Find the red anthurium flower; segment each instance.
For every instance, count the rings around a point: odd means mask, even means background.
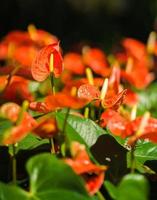
[[[143,117],[139,117],[135,119],[135,120],[131,122],[132,133],[134,133],[132,137],[131,137],[129,142],[133,142],[137,140],[138,139],[148,139],[153,142],[156,143],[157,143],[157,119],[150,117],[145,120],[145,118],[144,120],[145,114]],[[146,121],[143,126],[145,127],[140,128],[142,123],[142,121],[146,120],[144,121]],[[141,129],[143,130],[138,130]]]
[[[79,109],[83,107],[87,104],[87,102],[86,100],[82,100],[78,98],[67,93],[66,93],[61,92],[54,95],[50,95],[45,98],[45,102],[31,102],[29,108],[32,110],[39,112],[47,113],[48,112],[54,111],[54,110],[62,108],[67,107],[74,109]]]
[[[137,105],[137,104],[139,100],[138,95],[136,93],[129,89],[127,89],[126,98],[125,96],[124,104],[131,106]]]
[[[34,58],[35,57],[37,52],[38,52],[38,49],[36,47],[30,46],[20,46],[16,48],[13,53],[12,58],[14,60],[23,66],[27,66],[30,67]]]
[[[101,118],[101,126],[105,128],[106,127],[115,135],[120,136],[123,138],[130,136],[128,137],[130,137],[128,142],[131,146],[136,140],[141,139],[148,139],[152,141],[153,142],[157,143],[157,119],[149,117],[147,117],[147,115],[140,117],[135,118],[137,119],[131,120],[121,115],[120,113],[116,112],[113,110],[112,110],[109,109],[102,113]]]
[[[29,90],[29,80],[23,78],[19,76],[13,76],[11,79],[10,83],[4,91],[2,95],[2,98],[8,101],[13,101],[20,104],[21,103],[25,100],[32,101],[33,101],[34,97],[33,96]],[[7,77],[6,78],[7,80]]]
[[[38,124],[32,132],[34,133],[42,138],[52,138],[58,131],[57,124],[55,119],[51,117],[52,118],[44,118],[39,122],[38,123]]]
[[[15,73],[16,75],[24,77],[29,79],[33,79],[32,76],[31,72],[30,67],[20,66],[20,68],[18,68],[18,69]],[[3,75],[7,75],[11,73],[15,68],[17,66],[11,65],[7,66],[0,67],[0,74]]]
[[[110,69],[108,67],[107,60],[105,55],[104,52],[99,49],[95,48],[87,48],[87,50],[86,48],[84,52],[83,50],[83,61],[85,65],[89,67],[97,74],[102,75],[100,76],[105,76],[109,75],[110,71]]]
[[[93,100],[97,100],[101,102],[103,107],[108,108],[118,109],[118,108],[123,102],[127,90],[123,90],[117,94],[111,95],[109,91],[107,94],[107,86],[103,85],[102,92],[99,91],[99,89],[92,85],[88,84],[83,84],[85,85],[80,86],[78,90],[78,97],[84,99],[88,100],[89,102]]]
[[[20,124],[18,124],[12,127],[6,135],[5,133],[5,135],[2,142],[5,145],[10,144],[14,144],[16,143],[25,137],[28,133],[30,131],[37,125],[37,122],[26,112],[25,112],[21,121]],[[2,105],[0,109],[0,113],[4,115],[5,117],[9,119],[13,122],[16,123],[17,120],[20,112],[21,107],[14,103],[7,103],[3,105]]]
[[[103,128],[107,127],[111,132],[113,134],[117,136],[122,136],[120,137],[124,138],[132,134],[132,130],[131,125],[129,120],[117,112],[111,109],[110,109],[106,110],[106,111],[102,113],[101,118],[101,125]]]
[[[85,68],[87,67],[91,68],[93,72],[99,75],[104,76],[108,76],[110,72],[110,67],[109,69],[107,61],[105,53],[104,52],[97,48],[94,48],[84,47],[82,55],[77,53],[69,53],[64,56],[65,69],[66,69],[73,74],[77,74],[81,75],[85,73]]]
[[[32,64],[31,70],[33,78],[38,81],[43,81],[48,77],[51,72],[53,72],[54,76],[57,77],[61,74],[63,70],[62,57],[59,51],[59,45],[57,42],[56,44],[52,44],[45,47],[40,50],[37,54]],[[52,66],[50,66],[50,62],[54,62],[52,64]],[[53,69],[50,68],[53,67]],[[50,58],[51,56],[51,60]]]
[[[78,175],[82,176],[85,181],[86,185],[86,188],[90,195],[94,195],[100,188],[104,180],[104,171],[108,170],[106,166],[100,166],[96,165],[90,161],[89,157],[85,149],[85,146],[78,143],[79,142],[74,142],[71,144],[72,158],[67,158],[63,160],[78,174]]]
[[[128,55],[130,56],[134,56],[136,59],[141,60],[142,58],[146,58],[147,52],[146,53],[146,48],[145,44],[144,44],[141,42],[137,40],[130,38],[125,38],[122,42],[123,47],[126,49]]]
[[[0,79],[0,92],[2,92],[5,88],[8,82],[7,77],[8,76],[1,76]]]
[[[65,69],[66,69],[72,73],[75,74],[81,75],[85,73],[85,67],[83,63],[81,55],[80,55],[76,53],[69,53],[65,55],[64,58],[64,65]]]

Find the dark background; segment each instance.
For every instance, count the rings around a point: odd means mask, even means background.
[[[26,30],[29,23],[33,23],[39,28],[44,29],[56,35],[61,41],[63,47],[65,48],[69,47],[73,44],[81,41],[85,41],[97,44],[107,49],[109,47],[116,41],[125,36],[134,37],[143,41],[147,41],[146,40],[150,31],[155,29],[155,25],[157,9],[157,0],[0,0],[0,38],[11,30],[18,29]]]

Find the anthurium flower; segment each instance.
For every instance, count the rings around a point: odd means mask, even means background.
[[[122,45],[126,50],[128,55],[131,56],[132,56],[137,59],[140,60],[144,58],[145,59],[147,55],[145,43],[144,45],[142,42],[132,38],[126,38],[122,41]]]
[[[104,180],[104,171],[108,170],[106,166],[99,166],[91,162],[87,153],[84,145],[80,144],[77,142],[73,142],[71,145],[71,150],[72,158],[67,158],[63,160],[74,170],[75,174],[76,173],[81,176],[82,176],[85,181],[86,185],[86,188],[90,195],[94,195],[100,188]]]
[[[73,74],[77,74],[82,75],[84,72],[85,74],[85,68],[88,67],[92,69],[94,73],[95,73],[102,76],[108,76],[110,72],[110,67],[109,69],[105,53],[101,50],[97,48],[84,47],[82,55],[77,53],[73,53],[71,52],[65,55],[64,57],[65,69],[66,69]]]
[[[82,100],[76,97],[77,96],[72,96],[72,95],[61,92],[59,93],[54,94],[56,95],[50,95],[46,97],[44,102],[31,102],[29,108],[35,111],[36,111],[45,113],[53,111],[57,109],[68,107],[74,109],[79,109],[83,107],[87,104],[87,102],[86,100]]]
[[[79,87],[78,92],[78,97],[84,99],[88,100],[89,102],[95,100],[96,100],[100,101],[103,107],[107,108],[111,108],[118,109],[118,108],[123,102],[127,89],[123,90],[117,94],[112,95],[111,96],[110,91],[106,91],[108,90],[108,79],[105,79],[101,92],[100,93],[99,89],[94,86],[89,84],[85,84]]]
[[[10,83],[7,87],[2,94],[2,98],[8,101],[12,101],[20,104],[21,103],[25,100],[32,101],[33,101],[34,97],[33,96],[29,90],[29,85],[30,81],[19,76],[12,76],[10,82]],[[7,82],[7,78],[6,76],[6,80]]]
[[[101,123],[100,125],[104,128],[108,127],[107,128],[111,131],[111,133],[117,136],[119,136],[123,138],[124,138],[131,135],[132,134],[132,130],[130,122],[130,120],[129,120],[123,116],[119,113],[114,110],[110,109],[107,109],[107,110],[103,112],[100,119]]]
[[[43,118],[42,120],[38,121],[38,125],[31,131],[42,138],[52,138],[58,131],[57,124],[55,119],[51,117],[52,118]]]
[[[42,47],[46,45],[52,44],[53,43],[57,43],[58,41],[57,37],[56,37],[53,35],[43,30],[39,29],[37,29],[34,25],[30,24],[28,27],[28,34],[33,42],[34,42]]]
[[[150,117],[145,116],[145,115],[141,117],[137,117],[136,119],[132,120],[123,116],[119,113],[113,110],[109,109],[102,113],[101,118],[101,126],[105,128],[106,127],[110,130],[112,134],[119,136],[123,138],[130,137],[129,142],[130,145],[139,139],[148,139],[153,142],[157,143],[157,119]]]
[[[26,112],[24,112],[21,120],[19,124],[17,124],[17,120],[18,120],[21,108],[17,104],[13,103],[5,103],[7,104],[3,104],[0,108],[0,113],[6,117],[7,118],[11,120],[15,125],[10,129],[8,131],[4,136],[2,140],[2,144],[5,145],[14,144],[16,143],[25,137],[28,133],[30,131],[37,125],[37,122]]]
[[[38,81],[40,82],[45,80],[49,75],[52,71],[55,77],[57,77],[62,73],[63,69],[62,57],[59,51],[59,43],[54,43],[56,44],[53,44],[46,46],[39,51],[36,56],[32,64],[31,70],[33,78]]]
[[[64,65],[65,69],[66,69],[72,73],[75,74],[81,75],[85,73],[85,65],[83,63],[81,55],[76,53],[67,53],[64,57]]]

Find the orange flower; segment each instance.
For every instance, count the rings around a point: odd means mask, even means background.
[[[110,70],[108,67],[106,56],[104,53],[104,52],[97,48],[92,48],[84,47],[83,52],[83,54],[81,55],[77,53],[69,53],[64,56],[64,60],[65,68],[73,74],[76,74],[81,75],[85,73],[85,68],[88,67],[92,69],[94,73],[99,74],[97,75],[105,76],[109,75],[110,71]]]
[[[3,144],[5,145],[14,144],[23,139],[29,132],[30,131],[37,125],[37,122],[26,112],[24,112],[20,124],[14,125],[4,136],[2,143]],[[7,103],[3,105],[2,105],[0,109],[0,113],[5,116],[5,117],[9,119],[14,123],[16,124],[20,111],[21,107],[14,103]]]
[[[48,77],[51,72],[53,72],[54,76],[57,77],[61,74],[63,70],[62,57],[59,51],[59,43],[55,43],[47,46],[41,49],[37,54],[32,64],[31,70],[33,78],[38,81],[43,81]],[[51,69],[52,68],[54,69]]]
[[[73,142],[71,145],[71,150],[72,158],[67,158],[63,160],[75,171],[76,174],[82,176],[85,181],[86,185],[86,188],[90,195],[94,195],[100,188],[104,180],[104,171],[108,170],[106,166],[100,166],[96,165],[90,161],[89,157],[85,149],[85,146],[80,144],[77,142]]]
[[[33,101],[34,98],[32,94],[30,93],[29,89],[28,85],[29,87],[29,80],[23,78],[19,76],[13,76],[11,79],[10,83],[7,87],[2,94],[2,98],[8,101],[11,101],[21,104],[24,100]],[[6,79],[7,81],[7,76]]]
[[[85,106],[87,102],[86,100],[82,100],[74,96],[69,95],[71,94],[65,94],[67,93],[59,92],[61,93],[57,93],[54,95],[50,95],[45,98],[45,102],[31,102],[30,105],[30,109],[32,109],[32,110],[45,113],[53,111],[56,109],[58,109],[62,108],[67,107],[75,109],[79,109]]]
[[[102,105],[105,108],[112,108],[116,110],[118,109],[118,108],[123,102],[127,89],[123,90],[117,94],[111,95],[110,91],[107,92],[107,86],[105,89],[105,85],[103,86],[102,91],[101,93],[98,88],[92,85],[88,84],[83,84],[85,85],[80,86],[78,90],[78,94],[79,98],[88,100],[89,102],[94,100],[98,100]],[[103,94],[104,92],[105,90],[105,95]]]

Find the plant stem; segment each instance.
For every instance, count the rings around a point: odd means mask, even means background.
[[[17,179],[17,175],[16,166],[17,168],[16,161],[16,148],[14,143],[12,146],[13,151],[12,160],[12,176],[13,184],[17,185],[16,184]]]
[[[131,173],[134,173],[135,171],[135,157],[134,153],[135,149],[135,144],[133,144],[131,150],[130,154],[131,153],[130,157],[131,155],[131,160],[130,158],[131,163],[131,167],[130,170],[131,168]]]
[[[52,71],[50,74],[50,79],[52,90],[53,95],[57,94],[56,93],[56,91],[54,81],[54,75]]]
[[[107,200],[105,198],[100,191],[97,191],[97,195],[99,200]]]
[[[56,92],[55,88],[54,79],[54,75],[52,71],[50,74],[50,79],[52,91],[52,93],[54,96]],[[52,136],[49,140],[49,141],[51,148],[51,153],[54,154],[55,154],[55,150],[53,137]]]
[[[49,141],[51,149],[51,153],[54,154],[55,154],[55,152],[54,141],[52,137],[48,139],[50,140]]]

